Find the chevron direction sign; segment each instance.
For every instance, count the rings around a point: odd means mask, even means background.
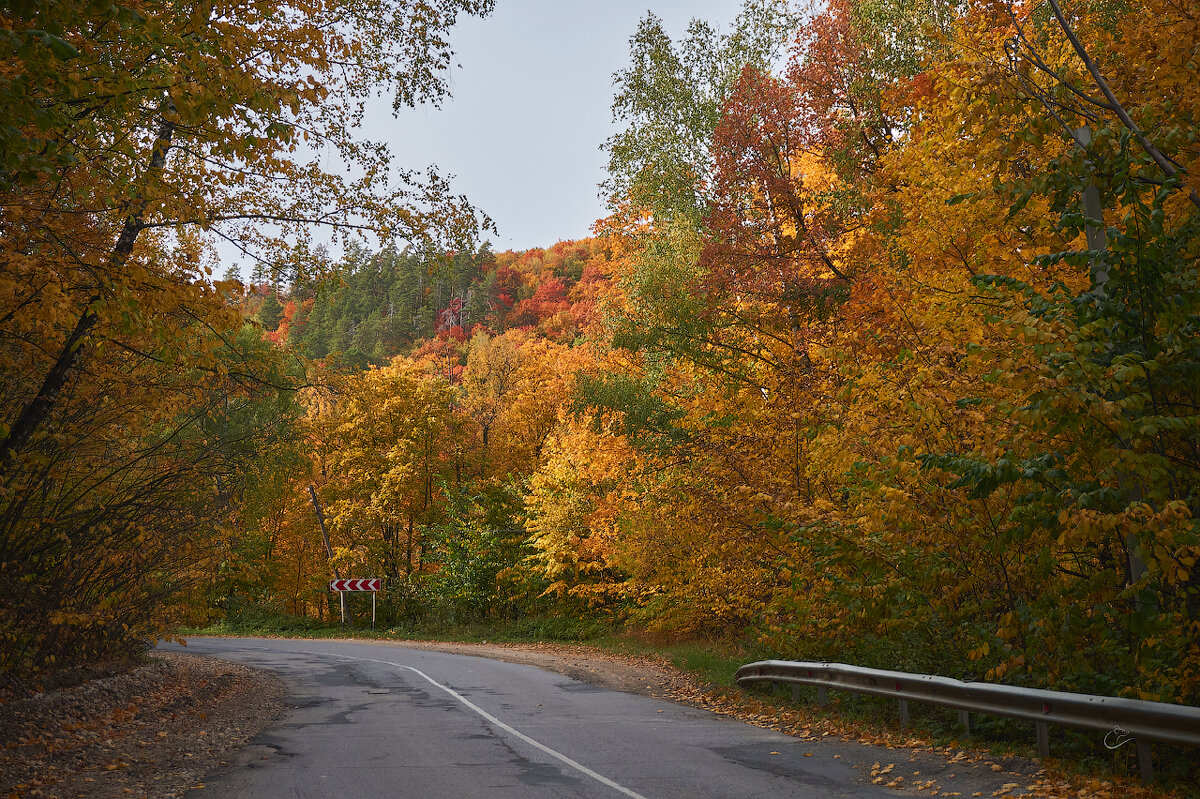
[[[330,581],[329,588],[330,592],[353,591],[367,591],[376,592],[380,590],[381,582],[381,578],[364,578],[362,579],[335,579]]]

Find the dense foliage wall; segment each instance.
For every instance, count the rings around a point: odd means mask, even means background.
[[[802,22],[767,2],[751,2],[727,35],[698,23],[674,43],[650,15],[631,40],[631,67],[618,74],[614,113],[624,130],[609,142],[611,208],[593,240],[525,254],[459,254],[422,268],[394,252],[358,257],[334,306],[387,272],[398,286],[424,286],[419,312],[402,288],[394,306],[406,338],[391,345],[321,334],[345,353],[355,346],[380,368],[347,378],[310,405],[315,480],[336,517],[337,560],[393,576],[397,613],[601,612],[677,635],[751,636],[780,654],[1196,703],[1200,696],[1200,497],[1196,158],[1197,97],[1188,54],[1200,47],[1190,8],[1164,2],[1136,6],[835,0]],[[346,331],[376,330],[389,289],[382,284]],[[379,463],[367,464],[352,450],[362,423]],[[405,405],[399,421],[387,422],[386,397]],[[297,515],[297,540],[312,540],[312,526]]]
[[[166,603],[209,560],[251,471],[287,442],[288,399],[299,377],[226,302],[237,286],[211,279],[211,243],[224,239],[254,259],[275,263],[319,224],[338,232],[363,231],[440,250],[473,240],[481,221],[437,174],[391,173],[386,152],[353,134],[365,97],[387,92],[399,106],[442,98],[451,54],[446,36],[458,13],[487,13],[489,0],[397,0],[363,6],[332,2],[204,2],[33,0],[0,8],[0,499],[0,677],[19,690],[25,678],[144,650],[168,625]],[[363,179],[352,179],[305,161],[302,140],[326,148]]]
[[[1200,683],[1197,505],[1197,295],[1194,95],[1172,52],[1195,52],[1191,11],[1172,4],[1126,14],[1103,4],[1043,5],[833,2],[798,29],[785,69],[749,64],[726,87],[717,119],[690,117],[686,140],[709,142],[702,171],[654,134],[670,121],[669,81],[641,79],[641,74],[689,76],[696,40],[638,51],[618,98],[637,113],[611,150],[618,192],[605,228],[615,253],[610,341],[622,366],[584,381],[579,404],[635,449],[616,479],[583,482],[589,529],[612,543],[567,592],[636,597],[639,616],[664,629],[703,632],[754,630],[779,654],[1195,702]],[[561,493],[592,471],[571,469],[549,485]],[[638,158],[629,158],[629,138],[641,135]],[[555,546],[564,564],[580,549]],[[548,492],[545,478],[537,477],[534,498]],[[554,538],[535,517],[540,541]]]

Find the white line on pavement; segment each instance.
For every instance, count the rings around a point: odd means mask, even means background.
[[[324,652],[309,652],[304,654],[334,657],[350,660],[370,662],[391,666],[413,672],[434,686],[442,690],[492,724],[585,775],[611,788],[632,799],[647,799],[647,797],[629,789],[583,765],[566,755],[537,741],[494,716],[451,688],[438,682],[417,668],[389,661]]]

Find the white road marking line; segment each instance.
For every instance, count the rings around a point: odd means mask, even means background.
[[[371,662],[403,669],[413,672],[434,686],[442,690],[489,722],[568,766],[632,799],[648,799],[645,796],[629,789],[585,766],[566,755],[541,743],[499,719],[451,688],[438,682],[417,668],[390,661],[344,655],[336,653],[308,651],[303,654],[333,657],[350,660]]]

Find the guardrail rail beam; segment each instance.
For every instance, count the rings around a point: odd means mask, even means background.
[[[768,660],[743,665],[735,675],[738,685],[757,682],[790,683],[796,699],[798,686],[815,686],[818,705],[825,706],[830,689],[897,699],[902,727],[908,726],[910,700],[958,709],[960,726],[970,735],[970,712],[1027,720],[1034,722],[1039,755],[1049,757],[1049,724],[1116,734],[1119,745],[1136,740],[1140,775],[1145,783],[1153,780],[1152,741],[1200,748],[1200,708],[1176,704],[1082,694],[960,680],[945,677],[865,668],[839,663]]]

